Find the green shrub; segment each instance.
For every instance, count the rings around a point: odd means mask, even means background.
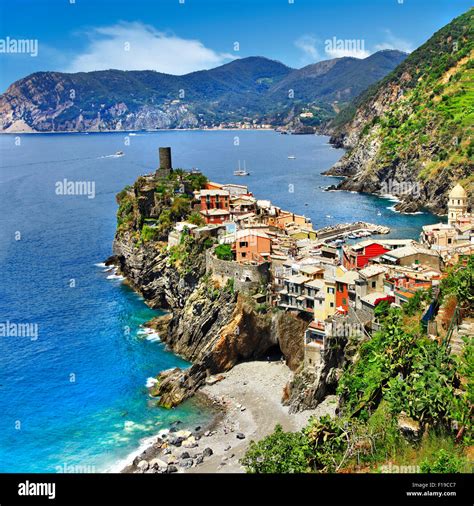
[[[434,454],[432,459],[426,459],[421,464],[421,472],[426,473],[462,473],[465,465],[465,461],[453,453],[449,453],[444,449],[440,449]]]
[[[222,260],[226,260],[228,261],[233,260],[233,255],[231,246],[227,244],[219,244],[215,249],[215,255],[218,259]]]
[[[160,236],[160,232],[158,228],[149,226],[150,225],[144,224],[141,233],[140,237],[143,242],[153,241],[155,240],[159,240]]]
[[[233,294],[235,291],[234,286],[235,282],[234,278],[229,278],[226,283],[225,290],[228,292]]]
[[[281,425],[277,425],[274,432],[257,443],[252,441],[244,457],[240,461],[249,473],[304,473],[310,470],[309,463],[310,453],[310,449],[307,438],[302,432],[284,432]]]
[[[190,214],[187,219],[188,222],[197,226],[203,226],[205,225],[205,221],[201,214],[197,212],[194,212]]]

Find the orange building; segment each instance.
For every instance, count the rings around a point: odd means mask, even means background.
[[[204,185],[204,189],[211,190],[222,189],[223,187],[223,185],[221,184],[209,181]]]
[[[236,258],[237,262],[261,262],[267,259],[271,252],[271,238],[266,234],[257,230],[248,229],[239,231],[236,234],[235,251],[236,249]]]
[[[267,220],[269,225],[277,227],[284,229],[286,225],[292,223],[303,226],[308,225],[309,221],[305,216],[299,215],[287,211],[279,210],[278,211],[275,216],[268,216]]]
[[[345,313],[347,313],[349,309],[349,300],[348,283],[336,279],[336,309]]]
[[[199,195],[201,211],[201,214],[207,223],[219,224],[230,219],[230,195],[228,191],[217,189],[207,189],[201,191]]]

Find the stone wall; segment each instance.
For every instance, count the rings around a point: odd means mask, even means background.
[[[234,287],[236,291],[249,292],[257,290],[259,286],[270,282],[270,263],[266,262],[256,265],[238,263],[234,261],[227,261],[216,258],[211,250],[206,251],[206,273],[211,273],[213,278],[224,284],[230,279],[234,278]]]

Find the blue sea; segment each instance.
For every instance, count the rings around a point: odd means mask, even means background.
[[[115,230],[116,194],[139,175],[156,169],[158,146],[171,146],[174,167],[199,168],[213,181],[246,183],[258,198],[268,198],[281,207],[309,216],[317,228],[335,223],[363,220],[392,226],[392,237],[418,238],[421,225],[440,221],[431,214],[401,215],[390,209],[394,202],[369,195],[322,191],[337,180],[319,175],[340,158],[343,152],[328,146],[328,137],[280,135],[272,131],[164,131],[136,133],[0,135],[0,323],[29,324],[38,334],[0,337],[0,472],[54,472],[73,469],[108,471],[142,444],[144,440],[179,419],[187,426],[205,423],[213,415],[191,400],[172,410],[159,409],[147,395],[146,381],[162,370],[175,366],[188,367],[188,363],[170,352],[158,340],[149,340],[141,333],[142,325],[159,312],[149,309],[141,298],[108,272],[102,263],[110,254]],[[55,188],[64,180],[94,183],[94,199],[84,195],[58,195]],[[232,176],[240,161],[252,175],[243,178]],[[126,154],[121,157],[113,156],[119,149]]]

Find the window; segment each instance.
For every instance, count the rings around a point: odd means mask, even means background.
[[[332,302],[330,302],[330,307],[333,308],[334,307],[334,303]]]
[[[345,305],[347,305],[347,299],[345,298],[342,299],[342,304]]]
[[[450,238],[448,238],[448,244],[452,244],[452,239]]]
[[[374,288],[376,287],[376,281],[372,281],[371,285],[373,289]]]
[[[239,247],[244,248],[248,247],[248,242],[244,241],[242,241],[239,243]]]
[[[335,293],[334,288],[329,287],[327,290],[327,293],[332,294],[334,294]]]
[[[242,252],[241,255],[242,257],[246,257],[246,252]]]

